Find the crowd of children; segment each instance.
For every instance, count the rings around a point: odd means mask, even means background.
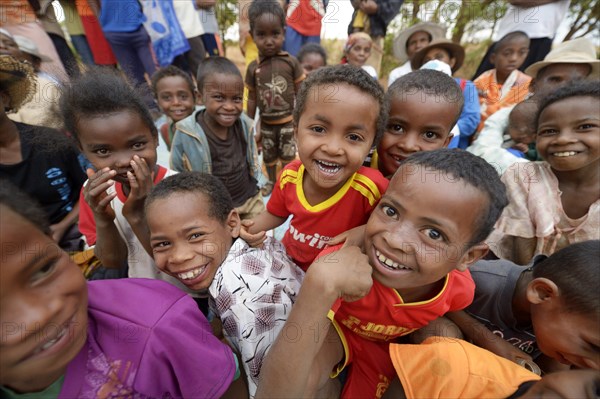
[[[231,60],[217,56],[199,59],[194,75],[172,65],[157,70],[150,78],[155,104],[165,116],[155,119],[143,91],[117,70],[92,66],[63,86],[55,103],[61,131],[9,119],[36,94],[36,70],[16,48],[20,47],[10,33],[0,30],[1,43],[11,51],[0,55],[0,243],[2,260],[0,286],[0,396],[9,398],[140,397],[197,398],[399,398],[528,398],[532,397],[595,398],[600,396],[600,268],[600,64],[582,38],[561,44],[523,73],[518,70],[528,54],[531,39],[522,31],[509,32],[490,49],[492,68],[473,81],[452,77],[465,60],[465,48],[446,39],[444,26],[420,22],[399,35],[393,46],[404,65],[393,72],[387,91],[379,83],[376,69],[366,63],[378,39],[354,23],[339,65],[328,65],[327,52],[311,39],[293,55],[283,50],[287,34],[298,35],[287,45],[296,48],[306,34],[298,24],[286,28],[286,21],[304,9],[318,14],[320,2],[285,9],[275,0],[254,0],[247,10],[251,38],[259,53],[243,74]],[[379,4],[370,0],[356,9],[367,15]],[[159,150],[164,146],[170,165],[160,165]],[[280,242],[272,231],[281,225],[286,229]],[[249,100],[244,112],[244,90]]]

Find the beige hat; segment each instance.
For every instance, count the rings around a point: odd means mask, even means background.
[[[36,80],[32,66],[27,62],[20,61],[9,55],[0,55],[0,87],[8,92],[11,100],[9,108],[13,111],[17,111],[21,106],[29,101],[35,92],[36,86]]]
[[[430,35],[432,40],[434,40],[445,37],[446,27],[430,22],[420,22],[400,32],[393,42],[393,55],[402,63],[406,62],[409,58],[407,51],[406,53],[408,41],[413,34],[420,31],[426,32]]]
[[[413,55],[411,62],[411,66],[413,70],[419,69],[424,63],[424,58],[426,54],[430,49],[435,48],[442,48],[446,50],[450,53],[451,58],[455,58],[455,64],[452,68],[453,73],[459,69],[462,65],[464,61],[465,57],[465,52],[464,48],[460,45],[453,42],[447,39],[438,39],[432,41],[428,46],[420,50]]]
[[[566,41],[559,44],[547,54],[543,61],[536,62],[528,67],[525,71],[525,73],[535,78],[540,70],[549,65],[558,63],[579,64],[589,64],[591,68],[591,73],[587,76],[594,76],[600,79],[600,62],[597,58],[594,44],[589,39],[583,38],[578,38],[572,40]]]
[[[37,46],[33,41],[26,37],[18,35],[14,35],[13,37],[19,48],[23,52],[34,56],[38,58],[44,62],[48,62],[53,61],[47,55],[41,54]]]

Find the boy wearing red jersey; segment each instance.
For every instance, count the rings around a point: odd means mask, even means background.
[[[464,308],[473,300],[474,284],[466,268],[488,252],[484,241],[507,202],[505,189],[493,167],[481,159],[466,152],[442,149],[415,154],[405,160],[390,182],[389,188],[368,220],[362,249],[349,247],[338,250],[334,247],[327,250],[313,263],[306,276],[296,303],[262,370],[262,382],[256,397],[314,397],[318,395],[335,395],[338,388],[329,375],[350,366],[342,397],[381,397],[396,374],[389,355],[389,343],[424,326],[447,312]]]
[[[294,133],[300,160],[293,161],[284,168],[277,181],[266,210],[251,222],[244,221],[242,238],[254,246],[265,238],[265,231],[283,224],[289,216],[294,216],[282,241],[288,253],[299,266],[306,270],[332,237],[352,228],[365,224],[371,212],[387,188],[388,182],[379,171],[361,166],[371,147],[377,144],[383,134],[388,112],[382,88],[360,68],[344,65],[321,69],[311,74],[303,84],[298,94],[294,111]]]

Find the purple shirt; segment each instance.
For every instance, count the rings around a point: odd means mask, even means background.
[[[236,370],[236,364],[231,349],[214,336],[209,324],[190,297],[176,287],[162,281],[146,279],[121,279],[89,282],[88,333],[86,344],[68,367],[59,398],[94,398],[98,397],[217,398],[222,396],[233,380]]]

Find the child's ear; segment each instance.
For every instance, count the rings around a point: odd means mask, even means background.
[[[541,304],[547,301],[557,298],[560,294],[559,290],[557,286],[553,281],[546,278],[535,278],[528,284],[526,292],[527,300],[532,304]]]
[[[488,253],[489,249],[488,245],[485,243],[480,243],[471,247],[462,257],[458,263],[456,269],[460,271],[464,271],[471,265],[482,258]]]
[[[231,233],[231,235],[234,239],[239,237],[241,226],[241,220],[238,213],[234,208],[229,214],[226,220],[226,222],[227,226]]]
[[[449,64],[451,68],[452,69],[453,69],[456,63],[456,59],[455,57],[451,57],[450,60],[450,64]]]
[[[493,65],[495,66],[496,53],[492,53],[489,58],[489,62]]]
[[[445,140],[442,148],[447,148],[450,142],[454,136],[455,135],[451,132],[449,132]]]

